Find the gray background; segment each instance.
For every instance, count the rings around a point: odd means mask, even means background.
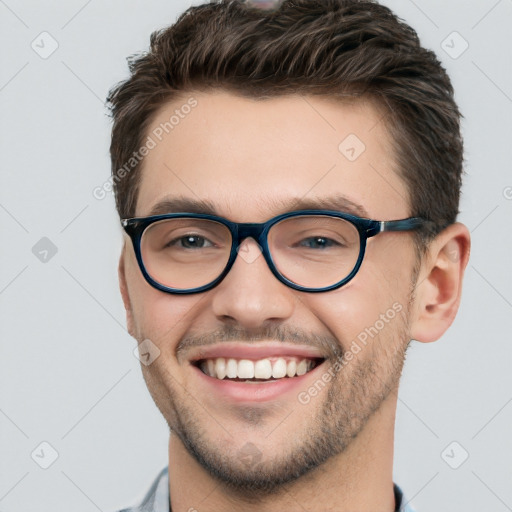
[[[118,291],[116,265],[122,239],[111,196],[97,201],[91,192],[109,177],[109,123],[103,103],[110,86],[127,76],[126,56],[147,48],[150,32],[171,23],[190,1],[58,0],[44,2],[0,0],[0,97],[2,184],[0,191],[0,219],[2,230],[2,264],[0,268],[1,352],[0,445],[0,511],[111,511],[138,501],[160,469],[167,464],[167,428],[144,386],[138,362],[132,352],[136,345],[125,330],[124,312]],[[466,175],[460,217],[472,232],[473,246],[460,313],[450,331],[436,344],[416,344],[410,349],[403,378],[397,415],[395,477],[419,512],[512,510],[512,443],[510,432],[512,416],[511,327],[512,289],[510,221],[512,212],[511,131],[512,95],[511,0],[450,1],[430,0],[384,1],[417,30],[424,45],[435,50],[450,72],[464,118],[463,126],[466,148]],[[52,448],[40,443],[48,442],[59,456],[47,470],[39,466],[52,463]],[[48,57],[53,39],[59,44],[57,50]],[[58,250],[54,256],[50,247],[46,236]]]

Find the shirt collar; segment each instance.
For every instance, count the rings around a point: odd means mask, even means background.
[[[136,508],[120,512],[172,512],[170,505],[169,484],[168,465],[159,474],[144,498],[140,506]],[[394,490],[396,506],[395,512],[414,512],[405,499],[402,490],[394,483]]]

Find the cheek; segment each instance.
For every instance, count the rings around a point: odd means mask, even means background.
[[[347,350],[351,342],[356,339],[365,328],[371,325],[379,318],[379,314],[385,301],[382,290],[375,290],[367,288],[359,279],[357,283],[351,283],[342,288],[314,298],[308,302],[308,307],[314,314],[329,330],[337,339],[343,349]]]
[[[162,350],[170,354],[180,338],[189,327],[188,320],[191,312],[200,303],[203,298],[202,294],[194,295],[173,295],[162,292],[149,285],[145,280],[135,262],[133,260],[127,270],[128,290],[132,307],[132,313],[138,341],[149,339]]]
[[[405,312],[408,304],[411,281],[411,275],[414,262],[403,249],[390,252],[385,251],[378,260],[374,257],[373,252],[369,246],[367,253],[368,257],[354,279],[344,287],[325,294],[310,295],[307,299],[307,306],[313,313],[334,335],[339,341],[343,349],[347,349],[353,340],[364,338],[366,333],[380,331],[382,326],[391,327],[399,324],[389,319],[399,318],[397,314]]]
[[[174,348],[178,341],[189,327],[187,320],[195,306],[199,298],[194,296],[182,297],[176,297],[154,290],[140,296],[140,305],[139,314],[136,320],[144,337],[149,338],[163,350],[169,352]]]

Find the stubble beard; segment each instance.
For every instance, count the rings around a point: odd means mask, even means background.
[[[397,390],[409,341],[409,308],[401,315],[397,315],[392,322],[399,322],[390,333],[385,329],[369,342],[351,361],[347,362],[334,375],[325,394],[312,399],[311,403],[323,400],[316,417],[307,430],[296,434],[292,443],[290,433],[279,432],[289,444],[286,453],[281,452],[270,458],[264,446],[260,452],[266,454],[258,461],[258,447],[249,442],[243,447],[255,451],[254,463],[239,454],[226,453],[208,433],[208,426],[200,420],[196,410],[203,409],[185,393],[180,393],[179,387],[168,381],[165,394],[154,390],[152,394],[155,402],[166,419],[172,435],[176,435],[191,456],[216,480],[234,496],[238,496],[248,502],[255,502],[265,497],[281,495],[287,486],[317,469],[332,457],[343,453],[362,431],[374,413],[378,411],[389,395]],[[266,415],[261,409],[246,407],[240,414],[240,418],[253,425]],[[329,358],[331,365],[342,356],[340,347]],[[301,405],[298,401],[290,406],[295,410],[289,415],[300,414]],[[371,350],[371,356],[364,355]]]

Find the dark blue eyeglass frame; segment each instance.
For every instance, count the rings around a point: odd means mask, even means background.
[[[418,217],[414,217],[398,220],[380,221],[363,218],[342,212],[327,210],[297,210],[276,216],[263,223],[238,223],[232,222],[222,217],[206,214],[180,212],[136,218],[122,219],[121,223],[123,228],[131,239],[138,264],[143,276],[150,285],[163,292],[177,294],[190,294],[203,292],[213,288],[220,283],[229,272],[236,259],[240,245],[246,238],[251,237],[259,243],[266,262],[272,273],[280,282],[298,291],[317,293],[337,289],[349,282],[357,273],[362,263],[365,252],[367,239],[387,231],[395,232],[416,230],[432,224],[432,222]],[[355,265],[350,274],[335,284],[320,288],[313,288],[301,286],[289,280],[279,272],[274,263],[269,249],[267,235],[272,226],[282,220],[305,215],[323,216],[339,218],[347,221],[354,225],[359,233],[360,245],[359,256]],[[211,220],[219,223],[227,227],[231,233],[232,239],[232,244],[229,258],[223,272],[214,280],[204,286],[188,289],[176,289],[165,286],[157,282],[148,274],[143,261],[141,251],[141,240],[144,232],[152,223],[173,218],[191,218]]]

